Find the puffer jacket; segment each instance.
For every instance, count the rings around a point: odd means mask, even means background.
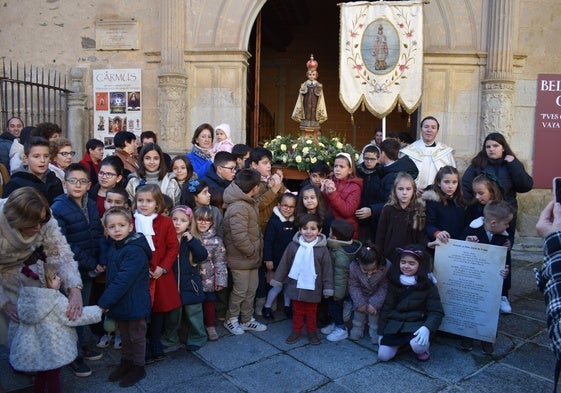
[[[151,301],[149,287],[149,263],[152,253],[144,234],[132,233],[124,239],[113,243],[107,252],[106,288],[98,302],[99,306],[109,310],[107,315],[111,318],[118,320],[136,320],[148,317],[151,311]]]
[[[334,292],[333,296],[338,299],[342,299],[347,295],[349,272],[349,266],[352,260],[362,247],[362,243],[356,240],[347,242],[329,238],[327,240],[327,246],[330,251],[330,254],[333,266],[333,276]]]
[[[380,313],[386,297],[388,286],[388,280],[386,276],[391,264],[387,261],[385,266],[378,268],[376,272],[369,276],[363,272],[358,262],[355,260],[350,264],[349,283],[349,293],[353,303],[353,307],[355,310],[365,305],[371,305]]]
[[[262,264],[263,240],[259,224],[259,214],[258,201],[243,192],[234,181],[224,190],[224,201],[228,206],[225,213],[224,220],[224,243],[227,254],[228,268],[236,270],[246,270],[257,269]]]
[[[77,336],[75,327],[100,322],[102,311],[98,306],[83,307],[82,315],[72,322],[66,315],[69,300],[58,290],[46,288],[28,287],[23,287],[20,292],[17,307],[20,322],[15,333],[10,350],[10,363],[17,370],[25,372],[45,371],[59,368],[72,362],[77,357]]]
[[[200,269],[204,292],[214,292],[216,286],[226,287],[228,283],[227,280],[228,273],[227,272],[226,251],[222,239],[216,235],[215,227],[211,227],[207,232],[202,234],[202,244],[208,252],[208,256],[200,265]]]
[[[103,235],[103,229],[97,208],[94,202],[86,196],[84,198],[86,205],[85,210],[80,206],[67,195],[61,195],[56,198],[51,207],[53,215],[57,221],[63,235],[65,236],[78,263],[80,271],[84,274],[88,271],[94,270],[99,261],[99,244],[100,240]]]
[[[358,239],[359,235],[359,229],[358,220],[355,215],[356,210],[360,207],[361,197],[363,185],[363,179],[355,177],[350,177],[345,179],[339,179],[333,178],[336,188],[336,190],[330,194],[324,191],[322,192],[327,204],[328,209],[333,215],[337,220],[337,218],[345,220],[353,224],[354,230],[354,239]]]

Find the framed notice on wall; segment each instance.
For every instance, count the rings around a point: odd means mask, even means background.
[[[552,187],[552,179],[557,176],[561,176],[561,159],[559,159],[559,148],[561,145],[561,74],[539,74],[538,78],[535,127],[533,173],[534,185],[535,188],[544,188],[548,189]]]
[[[94,123],[94,136],[104,142],[105,146],[113,146],[113,138],[116,133],[123,131],[130,131],[139,136],[142,129],[142,108],[141,69],[102,69],[93,71]]]

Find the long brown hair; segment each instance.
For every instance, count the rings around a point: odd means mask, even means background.
[[[487,166],[489,160],[486,151],[486,145],[487,141],[494,141],[500,144],[504,148],[503,156],[510,155],[516,158],[516,157],[505,138],[503,135],[497,132],[488,134],[483,143],[482,150],[472,159],[471,164],[475,167],[483,169]]]

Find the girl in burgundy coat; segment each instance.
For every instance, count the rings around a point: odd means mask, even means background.
[[[150,344],[147,350],[147,362],[164,358],[163,346],[161,342],[161,334],[166,313],[177,308],[182,305],[179,295],[177,283],[172,269],[178,255],[179,247],[175,229],[171,219],[161,214],[166,207],[162,193],[158,185],[152,184],[148,184],[138,187],[135,196],[135,227],[137,232],[145,235],[152,251],[152,257],[149,264],[150,284],[150,292],[152,299],[152,308],[151,321],[149,329],[149,338]]]
[[[330,178],[325,180],[322,185],[322,192],[327,204],[328,210],[332,213],[334,217],[348,221],[353,224],[354,230],[354,239],[358,239],[359,233],[358,219],[355,215],[356,211],[360,206],[363,183],[362,179],[356,177],[355,172],[354,161],[348,153],[338,153],[335,159],[333,169],[333,174]]]

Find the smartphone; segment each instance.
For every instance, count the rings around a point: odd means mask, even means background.
[[[560,203],[561,203],[561,177],[555,177],[553,180],[553,190],[555,201],[555,202]]]

